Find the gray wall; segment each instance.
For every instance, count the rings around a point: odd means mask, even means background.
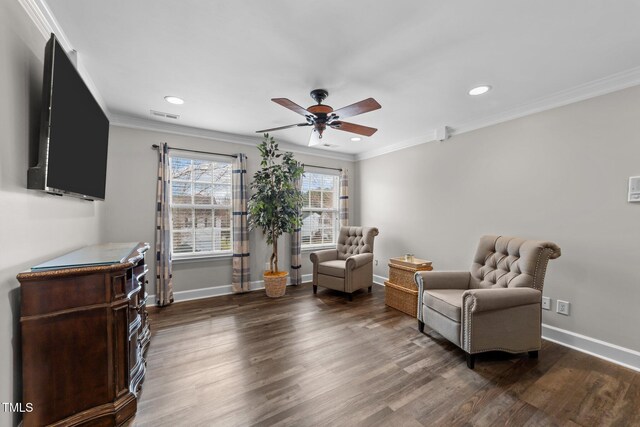
[[[640,351],[638,303],[640,299],[640,205],[626,202],[628,176],[640,175],[640,86],[629,89],[460,135],[441,143],[430,143],[359,162],[356,178],[362,223],[376,225],[381,229],[376,244],[376,258],[381,260],[374,273],[387,277],[387,258],[410,252],[433,261],[435,270],[468,269],[479,237],[483,234],[502,234],[555,241],[562,249],[562,257],[550,263],[543,293],[555,300],[559,298],[571,302],[571,314],[568,318],[554,312],[543,312],[543,323]]]
[[[21,402],[21,381],[19,325],[19,284],[15,277],[17,273],[47,259],[89,244],[99,242],[99,229],[98,204],[70,198],[53,196],[26,189],[31,145],[36,144],[38,135],[44,48],[46,40],[33,24],[17,1],[0,1],[0,121],[0,375],[0,402]],[[0,410],[0,426],[16,425],[20,417]]]
[[[154,244],[155,195],[157,154],[150,148],[152,144],[167,142],[170,146],[229,154],[242,152],[248,155],[247,170],[250,178],[258,168],[260,161],[259,153],[256,147],[159,132],[112,126],[110,131],[107,190],[104,208],[103,234],[106,241],[144,241]],[[231,284],[231,257],[226,258],[188,261],[175,261],[174,266],[174,292],[229,285]],[[253,230],[251,237],[251,281],[261,281],[265,263],[271,253],[259,230]],[[301,154],[295,154],[295,158],[304,163],[324,166],[348,168],[351,182],[354,178],[354,166],[351,162]],[[281,269],[289,268],[289,244],[288,235],[284,235],[279,242],[279,265]],[[303,253],[303,274],[311,274],[311,265],[307,253]],[[154,286],[152,282],[149,293],[154,293]],[[150,259],[150,268],[154,269],[153,259]],[[353,211],[353,199],[350,199]]]

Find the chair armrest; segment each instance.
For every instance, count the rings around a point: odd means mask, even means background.
[[[314,252],[310,254],[310,259],[313,264],[317,264],[323,262],[331,260],[336,260],[338,255],[337,249],[328,249]]]
[[[540,303],[542,294],[539,290],[531,288],[501,288],[497,289],[494,288],[490,289],[474,289],[464,292],[463,297],[463,305],[470,308],[471,312],[474,313],[508,308],[525,305]]]
[[[414,274],[414,280],[418,287],[417,318],[423,323],[422,313],[423,295],[425,289],[468,289],[471,275],[470,272],[458,271],[419,271]]]
[[[425,289],[468,289],[471,275],[470,272],[462,271],[417,271],[414,276],[414,280],[421,292]]]
[[[362,254],[358,254],[350,256],[346,260],[346,270],[353,270],[373,261],[373,253],[364,253]]]

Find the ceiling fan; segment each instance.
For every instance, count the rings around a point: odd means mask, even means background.
[[[323,89],[315,89],[310,92],[310,96],[317,102],[317,105],[312,105],[306,109],[286,98],[271,98],[272,101],[305,117],[306,122],[302,123],[261,130],[256,133],[262,133],[296,127],[313,126],[313,130],[310,137],[309,146],[313,146],[319,144],[323,134],[327,127],[366,136],[372,136],[378,129],[343,121],[343,118],[350,117],[376,110],[382,107],[374,98],[369,98],[334,111],[332,107],[321,102],[328,96],[328,91]]]

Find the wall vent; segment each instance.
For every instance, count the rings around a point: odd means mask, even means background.
[[[175,120],[179,118],[180,116],[176,114],[169,113],[152,110],[150,110],[150,114],[153,116],[158,117],[170,119],[174,119]]]

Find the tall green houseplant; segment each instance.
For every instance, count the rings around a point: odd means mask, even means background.
[[[264,134],[264,138],[258,147],[261,157],[261,169],[254,174],[251,186],[253,193],[248,203],[249,225],[251,229],[260,228],[265,236],[268,245],[272,245],[272,254],[270,258],[270,274],[278,273],[278,259],[277,248],[278,238],[285,233],[291,233],[301,225],[300,209],[302,205],[302,194],[296,185],[296,181],[304,174],[304,169],[293,157],[292,152],[281,152],[273,137],[268,134]]]

